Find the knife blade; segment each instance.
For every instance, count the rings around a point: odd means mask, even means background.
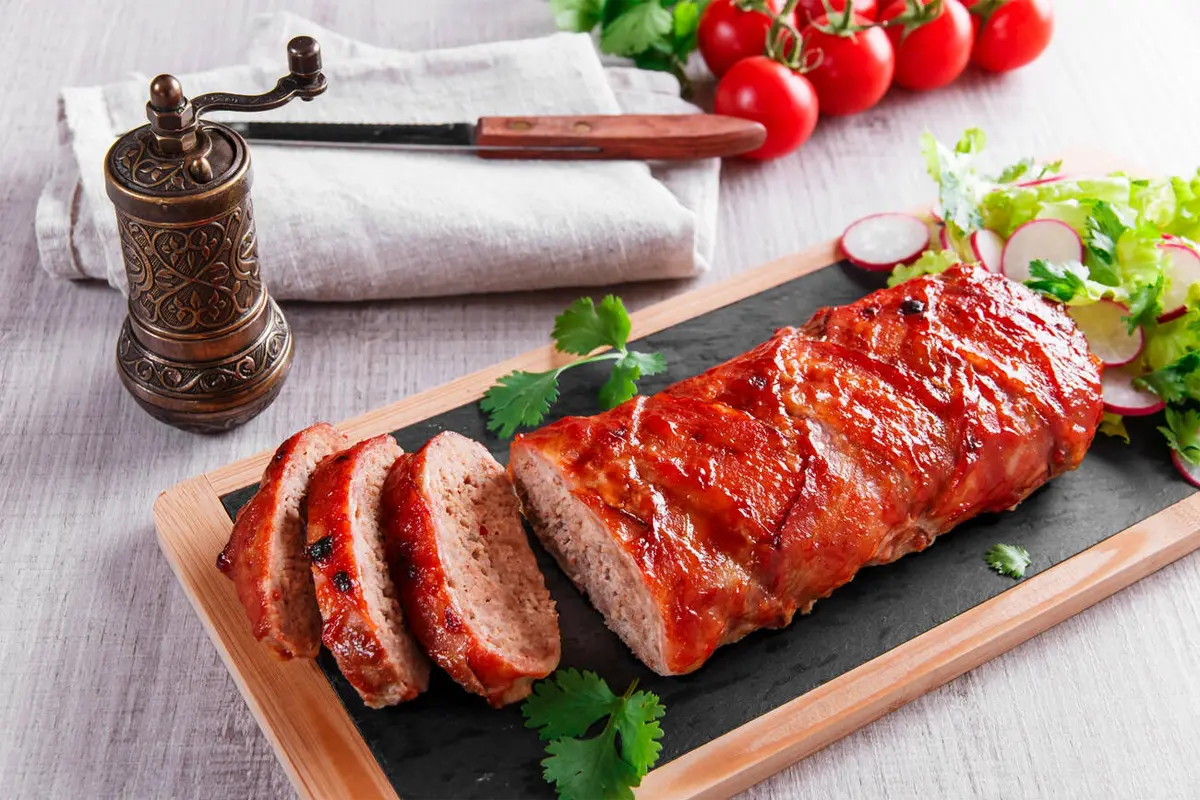
[[[234,122],[222,124],[259,144],[445,152],[472,152],[486,158],[547,159],[673,160],[735,156],[756,149],[765,141],[766,129],[757,122],[726,116],[706,114],[679,115],[618,115],[483,117],[475,123],[419,124],[376,124],[305,122]]]

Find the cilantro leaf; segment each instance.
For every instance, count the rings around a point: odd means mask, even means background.
[[[1004,168],[996,179],[997,183],[1012,183],[1016,181],[1027,174],[1034,164],[1034,160],[1030,156],[1019,161]]]
[[[697,41],[699,22],[701,11],[700,5],[694,0],[683,0],[675,5],[672,11],[673,23],[673,44],[672,49],[675,55],[682,59],[686,60],[688,54],[697,47]]]
[[[600,49],[605,53],[622,56],[634,56],[652,47],[673,31],[674,25],[672,14],[655,0],[651,0],[628,8],[604,27],[601,34]]]
[[[631,323],[621,300],[613,295],[607,295],[597,307],[589,296],[577,300],[555,319],[552,335],[558,350],[578,355],[586,355],[601,346],[608,346],[618,349],[624,348],[630,332]]]
[[[659,353],[648,354],[630,350],[614,364],[609,379],[599,390],[599,399],[602,407],[606,409],[612,408],[630,399],[636,394],[637,388],[635,382],[643,375],[660,373],[666,370],[665,358]]]
[[[1035,259],[1029,263],[1030,278],[1024,282],[1026,286],[1064,303],[1096,301],[1107,295],[1116,295],[1121,294],[1113,287],[1108,287],[1090,280],[1083,265],[1077,262],[1068,262],[1061,264],[1050,263],[1042,259]]]
[[[1095,201],[1091,207],[1091,212],[1086,221],[1085,254],[1085,261],[1092,279],[1110,286],[1120,285],[1120,278],[1116,269],[1116,251],[1117,243],[1127,228],[1118,216],[1111,204],[1105,201]]]
[[[589,739],[580,739],[565,737],[554,740],[546,747],[550,757],[542,761],[544,778],[555,785],[560,800],[633,800],[634,796],[630,788],[641,782],[635,768],[620,757],[614,745],[616,729],[608,726],[599,736]]]
[[[486,427],[504,438],[511,437],[520,425],[535,426],[548,412],[550,407],[558,398],[557,380],[561,369],[539,373],[516,371],[501,377],[485,394],[480,403],[480,408],[490,416]]]
[[[1060,172],[1062,167],[1063,161],[1060,159],[1055,161],[1043,164],[1037,175],[1037,179],[1040,179],[1050,175],[1056,174]]]
[[[561,800],[632,800],[631,787],[637,786],[660,756],[662,731],[659,722],[665,711],[657,696],[650,692],[636,691],[636,680],[620,698],[615,695],[596,673],[565,669],[535,686],[522,708],[527,727],[538,729],[541,739],[550,741],[546,749],[549,756],[541,762],[545,779],[554,785]],[[582,738],[587,731],[607,716],[603,729],[594,737]]]
[[[1131,336],[1139,326],[1155,322],[1162,312],[1162,300],[1165,289],[1165,274],[1160,272],[1154,282],[1138,286],[1130,295],[1129,306],[1130,314],[1126,319],[1129,333]]]
[[[557,671],[553,678],[538,682],[522,707],[526,727],[537,729],[540,737],[547,741],[562,737],[573,737],[582,735],[595,723],[612,712],[620,700],[594,672],[563,669]]]
[[[1200,379],[1196,372],[1200,369],[1200,351],[1190,351],[1166,366],[1153,371],[1134,380],[1135,388],[1148,389],[1168,404],[1181,403],[1193,397],[1193,378]]]
[[[1194,409],[1184,409],[1168,406],[1165,413],[1167,425],[1157,428],[1165,437],[1170,447],[1189,463],[1200,465],[1200,412]]]
[[[636,368],[639,372],[638,377],[663,373],[667,368],[665,358],[659,353],[644,353],[637,351],[628,351],[616,365],[628,368]]]
[[[1019,546],[999,543],[989,548],[985,555],[985,562],[997,573],[1018,579],[1024,577],[1026,569],[1031,562],[1031,558],[1027,550]]]
[[[624,760],[634,767],[639,779],[644,776],[658,759],[662,746],[658,740],[662,738],[663,733],[657,720],[664,716],[665,709],[655,694],[643,691],[638,691],[628,695],[613,713],[612,719],[619,735],[621,753]]]
[[[604,0],[550,0],[549,4],[556,26],[561,30],[576,32],[588,32],[600,21],[604,6]]]

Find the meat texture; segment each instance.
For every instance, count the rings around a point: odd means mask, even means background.
[[[429,662],[407,629],[386,562],[380,518],[380,494],[389,469],[403,453],[392,437],[387,434],[368,439],[324,460],[312,476],[308,496],[308,549],[322,625],[321,640],[334,656],[342,673],[369,707],[378,708],[412,699],[428,686]]]
[[[1098,363],[1067,314],[1027,289],[981,269],[964,266],[879,291],[845,307],[821,309],[802,329],[784,328],[759,347],[649,398],[639,397],[596,417],[568,418],[514,440],[509,467],[537,535],[640,659],[660,674],[682,674],[700,667],[716,648],[759,628],[784,626],[867,566],[882,564],[927,547],[935,537],[977,514],[1011,509],[1052,477],[1079,466],[1102,416]]]
[[[483,446],[454,432],[442,432],[419,451],[396,461],[384,486],[382,503],[389,563],[409,626],[431,657],[467,690],[484,697],[497,708],[528,696],[534,680],[546,676],[559,664],[560,640],[556,611],[522,525],[518,504],[508,475]]]
[[[239,600],[245,608],[255,636],[283,659],[317,656],[320,645],[321,619],[316,600],[305,543],[303,502],[311,474],[323,458],[350,445],[348,437],[326,423],[318,423],[293,435],[280,445],[264,472],[258,491],[238,513],[229,541],[216,560],[218,568],[234,581]]]

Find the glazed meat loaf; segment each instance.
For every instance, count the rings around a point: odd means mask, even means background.
[[[935,537],[977,514],[1010,509],[1051,478],[1080,464],[1102,414],[1098,363],[1065,311],[1015,282],[965,266],[882,290],[844,307],[821,309],[802,329],[786,328],[755,349],[652,397],[639,397],[596,417],[564,419],[513,441],[509,468],[534,529],[568,574],[640,659],[660,674],[682,674],[700,667],[716,648],[759,628],[784,626],[867,566],[886,563],[928,546]]]
[[[280,445],[264,472],[258,491],[238,514],[229,540],[217,559],[217,567],[234,582],[239,599],[245,609],[255,636],[283,659],[317,656],[320,645],[321,620],[310,572],[302,512],[310,476],[324,457],[350,446],[349,438],[326,423],[318,423],[293,435]]]
[[[431,657],[462,686],[497,707],[520,700],[529,694],[533,681],[554,671],[560,657],[560,638],[555,607],[528,542],[509,476],[482,445],[453,432],[440,433],[414,454],[397,459],[384,486],[382,503],[388,558],[408,624]]]
[[[323,620],[321,640],[335,658],[340,670],[368,706],[378,708],[413,699],[428,686],[429,662],[407,629],[386,562],[383,535],[380,522],[380,496],[387,473],[403,452],[392,437],[386,434],[366,440],[324,460],[312,476],[309,489],[307,538],[317,602]]]

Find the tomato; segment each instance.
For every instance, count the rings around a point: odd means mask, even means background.
[[[988,71],[1003,72],[1013,70],[1031,63],[1046,49],[1052,36],[1054,19],[1050,0],[969,0],[966,4],[975,13],[983,13],[971,59],[972,63]]]
[[[824,0],[800,0],[795,10],[795,21],[798,29],[802,29],[814,19],[821,17],[827,13]],[[877,16],[877,9],[876,0],[853,0],[853,12],[874,20]],[[828,5],[833,12],[841,12],[845,10],[847,0],[829,0]]]
[[[766,140],[760,148],[744,155],[748,158],[762,160],[774,158],[795,151],[811,136],[818,119],[818,97],[808,79],[766,56],[755,56],[737,62],[717,83],[714,99],[714,113],[735,116],[760,122],[767,130]]]
[[[836,31],[843,18],[821,16],[802,32],[806,50],[820,51],[821,57],[816,67],[806,74],[816,90],[822,113],[833,115],[847,115],[859,113],[872,107],[883,97],[890,85],[895,67],[893,48],[887,34],[879,27],[829,33],[821,27]],[[872,20],[856,15],[852,19],[853,26],[869,26]]]
[[[743,11],[734,4],[734,0],[714,0],[705,9],[701,17],[697,33],[698,45],[702,55],[711,72],[720,79],[737,61],[750,57],[763,55],[772,18],[760,11]],[[779,0],[767,0],[766,8],[777,15],[781,7]]]
[[[908,89],[919,91],[937,89],[954,81],[965,69],[971,57],[973,36],[971,15],[958,0],[943,0],[941,8],[936,15],[924,21],[914,20],[919,27],[897,24],[887,29],[895,52],[895,82]],[[895,0],[883,10],[879,21],[888,21],[901,16],[908,7],[905,0]],[[922,6],[928,6],[932,0],[922,0]]]

